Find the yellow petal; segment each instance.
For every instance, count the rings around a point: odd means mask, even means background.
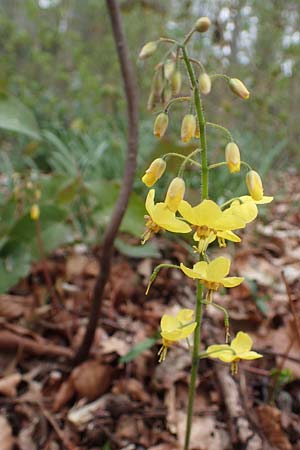
[[[161,320],[160,325],[162,332],[168,332],[173,331],[179,328],[180,324],[178,320],[173,316],[166,314],[162,316]]]
[[[184,273],[184,274],[193,279],[203,279],[202,275],[187,267],[182,263],[180,264],[180,268]]]
[[[234,351],[239,355],[245,352],[247,352],[251,350],[252,344],[252,340],[250,336],[246,333],[239,331],[236,336],[231,343],[231,346]]]
[[[203,277],[204,280],[207,276],[207,272],[208,264],[206,261],[201,261],[195,264],[194,263],[193,269],[194,271]]]
[[[254,220],[257,216],[258,212],[257,207],[254,201],[247,201],[247,202],[240,204],[232,204],[228,209],[224,211],[224,214],[232,214],[237,216],[244,220],[247,224],[248,223]]]
[[[246,224],[245,220],[238,216],[233,214],[229,214],[225,212],[224,212],[222,216],[217,220],[214,223],[212,227],[217,229],[218,230],[232,230],[237,229],[244,228]]]
[[[240,285],[244,280],[244,278],[242,277],[226,277],[228,278],[223,278],[220,282],[224,287],[231,288]]]
[[[178,329],[171,331],[167,331],[161,332],[161,336],[168,341],[177,341],[181,339],[182,339],[181,336],[182,330]]]
[[[222,257],[218,257],[209,263],[207,269],[207,280],[212,281],[218,282],[225,277],[229,273],[230,267],[230,261],[228,258]]]
[[[224,239],[229,240],[233,242],[241,242],[241,238],[231,231],[218,231],[216,236]]]
[[[205,239],[206,245],[206,247],[216,239],[216,235],[215,234],[211,234],[208,238]],[[198,235],[197,236],[197,232],[195,232],[193,236],[193,239],[198,242],[199,240],[200,242],[200,239]]]
[[[192,309],[181,309],[176,316],[176,318],[181,324],[185,324],[191,322],[193,318],[194,312]]]
[[[212,358],[216,358],[221,360],[224,362],[231,362],[235,360],[236,356],[232,350],[231,349],[229,345],[225,344],[221,345],[212,345],[207,348],[206,352],[211,354],[207,355]]]
[[[211,200],[203,200],[200,204],[193,208],[196,221],[195,225],[196,224],[200,226],[204,225],[208,226],[210,228],[214,228],[214,225],[222,215],[221,209],[220,208],[216,203]]]
[[[257,201],[253,200],[251,196],[245,195],[246,196],[241,196],[240,198],[243,202],[248,201],[253,201],[257,204],[266,204],[272,202],[273,198],[272,196],[263,196],[263,198],[261,200]]]
[[[156,190],[152,189],[150,191],[149,189],[148,196],[147,194],[145,205],[146,209],[150,216],[152,215],[152,212],[154,208],[154,205],[155,191]]]
[[[180,330],[181,332],[180,339],[184,339],[190,335],[195,329],[197,325],[197,323],[195,322],[191,324],[184,327]]]
[[[191,231],[191,229],[189,225],[183,221],[175,217],[175,214],[169,210],[165,204],[161,202],[162,203],[157,203],[151,212],[151,217],[154,222],[160,227],[168,231],[178,233],[187,233]]]
[[[241,359],[250,360],[257,359],[262,357],[264,356],[254,351],[249,351],[247,352],[243,352],[240,356]]]
[[[182,200],[179,205],[178,208],[179,213],[183,216],[182,217],[190,223],[192,224],[196,224],[196,220],[194,212],[194,208],[187,202],[188,201]]]

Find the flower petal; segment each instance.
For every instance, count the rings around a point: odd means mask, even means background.
[[[257,359],[262,357],[264,356],[254,351],[249,351],[247,352],[243,352],[240,356],[241,359],[250,360]]]
[[[210,228],[214,228],[215,223],[221,218],[222,214],[222,212],[220,208],[216,203],[211,200],[203,200],[200,204],[193,208],[196,221],[195,224],[200,225],[198,226],[204,225],[208,226]]]
[[[206,279],[207,277],[207,273],[208,263],[205,261],[201,261],[194,264],[193,269],[193,270],[201,276],[202,276],[203,279]]]
[[[241,204],[238,201],[238,204],[235,202],[231,204],[230,208],[224,211],[224,214],[232,214],[237,216],[244,220],[247,224],[248,223],[252,221],[257,217],[258,211],[257,207],[254,201],[253,200],[251,201],[247,201]]]
[[[224,287],[231,288],[240,285],[244,280],[244,278],[242,277],[228,277],[220,280],[220,282]]]
[[[145,205],[146,209],[150,216],[152,215],[152,212],[154,207],[155,189],[150,189],[152,190],[149,190],[145,203]]]
[[[177,319],[177,318],[171,315],[166,314],[162,316],[161,320],[160,325],[162,332],[168,332],[173,331],[179,328],[180,327],[180,323]]]
[[[240,198],[243,202],[248,201],[253,201],[257,204],[265,204],[269,203],[273,201],[273,197],[271,196],[263,196],[263,198],[262,199],[258,201],[254,201],[251,196],[245,195],[246,196],[241,196]]]
[[[203,279],[203,276],[200,274],[194,271],[194,270],[187,267],[182,263],[180,264],[180,268],[184,273],[185,275],[193,279]]]
[[[180,332],[181,331],[180,339],[183,339],[187,337],[192,333],[193,333],[197,325],[197,323],[195,322],[193,323],[182,328],[181,328]]]
[[[177,341],[181,339],[182,339],[181,334],[182,334],[182,330],[178,329],[171,331],[166,332],[168,331],[161,332],[161,336],[168,341]]]
[[[181,324],[185,324],[191,322],[193,318],[194,312],[192,309],[182,309],[177,313],[176,318]]]
[[[217,233],[217,237],[218,237],[234,242],[241,242],[241,238],[237,235],[231,231],[218,231]]]
[[[182,217],[190,223],[192,224],[196,224],[195,214],[194,213],[194,209],[187,201],[183,200],[182,200],[179,205],[178,208],[179,213],[183,216]]]
[[[222,257],[218,257],[209,263],[207,269],[207,280],[212,281],[218,282],[222,279],[229,273],[230,267],[230,261],[228,258]]]
[[[239,331],[234,339],[232,340],[231,345],[232,349],[237,353],[240,358],[244,352],[248,352],[251,350],[252,344],[253,343],[251,338],[248,334],[241,331]]]
[[[183,233],[187,233],[191,231],[190,226],[185,222],[175,217],[174,212],[171,212],[164,203],[160,202],[155,205],[151,212],[151,217],[154,222],[160,227],[168,231],[172,232]]]
[[[225,344],[221,345],[212,345],[207,348],[206,352],[211,354],[207,355],[211,358],[216,358],[221,360],[224,362],[231,362],[235,360],[236,356],[232,350],[231,349],[229,345]]]

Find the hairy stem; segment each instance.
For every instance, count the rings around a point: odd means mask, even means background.
[[[103,239],[101,255],[99,257],[99,274],[94,288],[91,307],[89,315],[88,323],[84,337],[75,357],[74,363],[77,364],[83,361],[88,357],[94,338],[102,303],[104,289],[109,278],[114,241],[123,217],[126,210],[133,185],[136,167],[136,161],[138,142],[138,116],[137,85],[135,75],[130,60],[125,35],[123,29],[118,1],[116,0],[106,0],[107,7],[112,25],[112,29],[119,60],[127,103],[128,125],[127,150],[127,156],[120,193]]]

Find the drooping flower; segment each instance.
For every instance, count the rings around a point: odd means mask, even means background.
[[[174,212],[176,212],[180,203],[183,199],[185,191],[185,183],[183,179],[179,177],[175,177],[171,182],[168,188],[167,193],[165,199],[165,203],[170,210]]]
[[[207,296],[207,301],[211,302],[213,292],[218,290],[222,286],[229,288],[237,286],[243,282],[244,278],[242,277],[227,277],[230,270],[230,260],[227,258],[222,256],[215,259],[208,263],[205,261],[201,261],[193,265],[193,269],[188,268],[182,262],[180,265],[181,270],[189,277],[193,279],[199,279],[204,285],[208,289]]]
[[[142,47],[142,48],[139,54],[139,58],[141,59],[145,59],[153,55],[157,48],[157,43],[156,41],[152,41],[147,43]]]
[[[160,179],[164,172],[166,168],[166,161],[161,158],[156,158],[150,165],[149,167],[142,178],[143,183],[148,187],[151,187]]]
[[[236,78],[231,78],[229,81],[229,86],[232,92],[236,94],[238,96],[243,99],[248,99],[250,95],[249,91],[248,90],[242,81]]]
[[[161,230],[165,230],[176,233],[187,233],[191,231],[190,226],[182,220],[175,216],[175,212],[171,211],[168,207],[164,202],[154,203],[155,194],[155,190],[151,189],[148,193],[145,204],[146,209],[149,215],[145,215],[146,223],[146,230],[142,237],[142,244],[144,244],[150,237],[152,233],[157,233]]]
[[[186,338],[195,330],[197,323],[193,320],[193,316],[194,312],[190,309],[183,309],[175,316],[167,315],[163,315],[160,323],[162,340],[163,344],[158,354],[160,355],[159,362],[163,361],[165,359],[168,349],[173,343]]]
[[[231,231],[245,227],[246,221],[235,212],[228,212],[222,211],[220,207],[214,202],[211,200],[203,200],[199,205],[192,207],[188,202],[183,200],[179,205],[178,210],[185,220],[186,220],[191,224],[196,226],[196,230],[194,236],[194,240],[199,241],[198,248],[199,253],[204,253],[206,250],[208,245],[217,238],[221,247],[225,246],[225,239],[235,242],[240,242],[240,238]]]
[[[40,210],[38,205],[37,204],[33,204],[31,207],[30,212],[30,216],[31,220],[35,221],[39,219],[40,214]]]
[[[230,142],[226,145],[225,152],[225,157],[227,164],[230,173],[236,173],[240,171],[240,162],[241,164],[240,157],[240,153],[239,148],[236,143],[232,142]]]
[[[252,340],[250,336],[246,333],[239,331],[236,336],[232,341],[230,345],[226,344],[218,345],[211,345],[205,350],[209,357],[213,358],[217,358],[226,363],[231,363],[231,368],[233,374],[237,373],[237,364],[241,359],[248,360],[252,360],[260,358],[264,356],[254,351],[251,351],[252,345]]]
[[[153,135],[159,138],[163,137],[168,127],[169,120],[168,115],[168,114],[164,112],[162,112],[156,117],[153,128]]]
[[[190,141],[194,136],[196,129],[196,119],[194,115],[192,114],[186,114],[183,119],[182,121],[181,130],[181,140],[186,143]]]
[[[263,187],[261,179],[259,175],[256,171],[252,170],[251,170],[247,173],[246,178],[246,182],[248,189],[249,193],[253,200],[258,201],[262,200],[263,196]]]
[[[204,72],[200,74],[198,81],[200,92],[204,94],[204,95],[208,95],[210,93],[211,89],[211,79],[209,75],[206,73]]]

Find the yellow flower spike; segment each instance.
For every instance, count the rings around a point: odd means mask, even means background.
[[[208,290],[207,299],[211,303],[212,297],[212,292],[218,290],[222,286],[229,288],[235,287],[242,283],[244,279],[243,277],[227,277],[230,270],[230,259],[223,257],[219,257],[209,262],[201,261],[193,265],[193,269],[188,268],[182,262],[180,265],[181,270],[190,278],[195,279],[199,279],[205,286]]]
[[[159,351],[158,355],[160,355],[159,362],[161,362],[165,359],[168,349],[173,343],[186,338],[193,333],[196,327],[197,323],[193,321],[193,316],[194,312],[190,309],[181,309],[175,317],[170,315],[163,315],[160,325],[161,327],[161,333],[163,344]]]
[[[240,172],[240,152],[238,147],[234,142],[230,142],[226,145],[225,152],[225,157],[227,164],[230,173],[236,173]]]
[[[169,59],[165,62],[164,67],[164,75],[166,80],[170,81],[175,70],[175,62],[173,60]]]
[[[139,59],[145,59],[153,55],[155,52],[157,48],[157,43],[156,41],[152,41],[147,43],[142,47],[142,48],[139,54]]]
[[[211,200],[205,200],[193,208],[187,201],[184,200],[179,203],[178,210],[183,218],[191,224],[197,227],[194,236],[194,240],[198,242],[198,249],[199,253],[204,253],[211,242],[212,242],[218,237],[220,246],[225,246],[225,240],[229,240],[235,242],[239,242],[240,238],[231,231],[246,227],[246,221],[234,212],[230,213],[221,210],[221,209],[216,203]]]
[[[204,72],[200,74],[198,81],[200,92],[204,94],[204,95],[208,95],[210,93],[211,89],[211,79],[208,74]]]
[[[161,230],[165,230],[176,233],[187,233],[191,231],[190,226],[182,220],[176,217],[174,212],[171,211],[166,204],[162,202],[155,204],[154,202],[155,194],[155,190],[151,189],[148,193],[146,200],[145,206],[147,211],[149,215],[145,215],[146,223],[146,229],[142,237],[142,244],[144,244],[150,237],[152,233],[157,233]]]
[[[31,220],[35,221],[39,219],[40,214],[40,210],[38,205],[37,204],[33,204],[30,210],[30,216]]]
[[[252,346],[252,340],[250,336],[246,333],[239,331],[236,336],[232,341],[230,345],[226,344],[218,345],[212,345],[207,348],[206,352],[210,358],[216,358],[222,361],[227,363],[231,363],[232,371],[233,375],[237,373],[237,364],[241,359],[246,360],[252,360],[257,359],[263,357],[263,355],[251,350]]]
[[[246,178],[246,182],[248,189],[249,192],[253,200],[258,201],[262,200],[263,198],[263,187],[261,179],[259,175],[256,171],[252,170],[247,173]]]
[[[236,94],[238,96],[243,99],[248,99],[250,95],[250,94],[243,82],[236,78],[231,78],[229,81],[229,86],[232,92]]]
[[[144,176],[142,178],[143,183],[148,187],[151,187],[160,179],[164,172],[166,168],[166,161],[161,158],[157,158],[151,163],[149,167],[146,171]]]
[[[211,22],[209,18],[207,17],[200,17],[196,22],[194,27],[196,31],[197,31],[201,33],[205,32],[210,28],[211,24]]]
[[[182,122],[181,131],[181,140],[186,143],[190,141],[193,136],[194,136],[196,128],[196,120],[195,116],[191,114],[186,114],[188,115],[185,115]]]
[[[178,207],[180,203],[183,199],[185,192],[185,183],[183,179],[179,177],[175,177],[171,182],[168,188],[168,190],[165,199],[165,203],[170,210],[175,213],[178,209]]]
[[[164,112],[163,112],[159,114],[158,115],[155,120],[154,125],[153,132],[154,136],[158,137],[159,138],[163,137],[168,127],[169,120],[168,118],[168,114]]]
[[[175,96],[179,94],[181,90],[182,81],[181,74],[179,70],[175,70],[171,77],[170,82],[172,94]]]

